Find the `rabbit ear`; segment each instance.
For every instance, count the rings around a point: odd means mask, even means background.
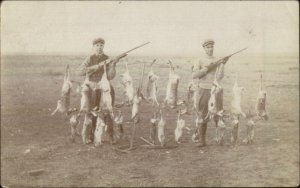
[[[220,110],[222,111],[217,112],[217,115],[221,117],[225,116],[224,115],[224,110]]]
[[[97,117],[97,113],[93,111],[90,111],[90,112],[93,116]]]

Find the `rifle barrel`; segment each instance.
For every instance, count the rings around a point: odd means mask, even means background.
[[[122,56],[123,55],[128,53],[136,49],[146,45],[150,43],[151,42],[147,42],[143,44],[138,46],[123,53],[115,57],[117,57],[117,58]],[[108,64],[113,62],[113,58],[109,63],[108,61]],[[99,62],[102,63],[104,62]]]
[[[150,43],[151,42],[147,42],[143,44],[138,46],[123,53],[124,54],[126,54],[136,49],[146,45]]]
[[[246,50],[248,47],[244,48],[226,57],[231,57],[231,56],[241,52],[242,51]]]
[[[222,58],[215,62],[218,62],[224,59],[232,56],[236,54],[241,52],[242,51],[246,50],[248,47],[244,48],[240,50],[229,55]]]

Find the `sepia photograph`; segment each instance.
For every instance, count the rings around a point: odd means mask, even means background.
[[[295,187],[299,185],[299,1],[2,1],[1,9],[1,186],[6,188],[15,187]]]

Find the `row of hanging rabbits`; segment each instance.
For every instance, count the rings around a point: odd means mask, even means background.
[[[80,135],[78,129],[80,122],[79,118],[83,114],[85,115],[81,134],[83,143],[90,143],[89,133],[91,132],[92,126],[91,128],[93,116],[97,117],[96,127],[94,133],[94,145],[100,145],[104,133],[107,129],[108,125],[104,119],[108,116],[107,112],[109,112],[109,117],[114,118],[114,122],[119,128],[119,132],[124,133],[123,126],[122,128],[123,118],[122,113],[120,110],[118,116],[114,117],[113,110],[112,101],[110,93],[110,85],[107,79],[106,69],[104,65],[104,73],[102,78],[95,88],[99,88],[101,91],[102,104],[101,109],[90,109],[91,90],[92,90],[89,79],[88,74],[86,74],[86,77],[83,83],[76,92],[81,92],[80,109],[78,113],[76,108],[70,108],[70,96],[72,85],[70,78],[69,64],[67,66],[60,98],[57,103],[57,107],[51,115],[53,115],[57,112],[66,113],[67,115],[71,115],[70,121],[71,129],[71,139],[74,141],[76,135]],[[128,66],[126,60],[126,69],[125,73],[121,74],[121,83],[124,87],[124,92],[127,97],[127,103],[132,106],[132,111],[131,120],[138,121],[139,106],[143,96],[140,96],[138,91],[134,89],[133,80],[129,72]],[[174,67],[172,67],[172,62],[169,62],[170,66],[169,83],[168,81],[166,98],[164,103],[171,105],[173,109],[177,104],[177,91],[180,77],[174,73]],[[157,86],[156,82],[160,78],[154,74],[152,67],[155,61],[155,59],[151,65],[151,69],[148,75],[148,79],[146,95],[146,101],[160,106],[157,99]],[[161,119],[158,128],[158,137],[162,144],[164,141],[164,120],[161,115]],[[110,134],[111,142],[113,141],[113,128],[110,128],[111,130]]]
[[[54,115],[56,112],[65,113],[68,117],[70,114],[71,140],[74,141],[76,135],[81,135],[84,144],[92,142],[91,133],[94,134],[94,142],[95,146],[101,145],[103,138],[105,132],[108,132],[110,139],[111,143],[115,141],[115,137],[121,137],[123,133],[123,129],[122,125],[123,121],[123,117],[121,111],[116,117],[113,112],[112,99],[110,94],[111,90],[110,84],[107,78],[106,67],[104,63],[104,72],[102,77],[100,81],[95,85],[90,81],[87,73],[83,84],[78,86],[77,92],[81,92],[80,107],[79,111],[75,108],[70,108],[70,97],[72,85],[72,81],[70,79],[70,74],[69,65],[66,66],[66,70],[60,99],[57,102],[57,106],[51,115]],[[96,107],[93,109],[91,109],[91,104],[92,90],[96,89],[100,89],[101,93],[101,108]],[[78,126],[80,123],[80,117],[84,114],[84,119],[81,134],[80,134],[78,130]],[[115,124],[119,130],[119,134],[114,134],[113,127]],[[96,126],[93,132],[92,123],[95,116],[96,118]]]
[[[82,131],[81,135],[84,143],[88,143],[92,141],[88,138],[92,122],[92,116],[96,116],[97,118],[96,128],[94,132],[94,145],[100,145],[103,138],[103,134],[107,129],[107,121],[104,120],[108,113],[113,119],[109,119],[108,122],[111,122],[109,135],[110,133],[111,143],[114,136],[112,124],[117,125],[122,136],[124,132],[122,125],[123,121],[123,117],[120,110],[118,116],[114,117],[109,81],[107,80],[106,69],[104,69],[104,73],[102,78],[98,85],[101,90],[103,107],[107,110],[97,109],[89,109],[91,89],[87,75],[84,82],[81,86],[81,97],[79,113],[72,113],[78,111],[74,108],[69,108],[70,104],[70,93],[72,86],[70,79],[69,67],[67,64],[60,100],[58,100],[56,110],[51,114],[54,115],[57,111],[64,113],[71,114],[70,122],[71,126],[71,137],[73,141],[76,134],[79,134],[77,127],[80,123],[79,118],[81,114],[85,114]],[[166,122],[163,117],[162,109],[166,103],[172,108],[175,108],[178,103],[178,88],[180,76],[174,72],[174,68],[170,60],[168,64],[170,65],[169,79],[167,84],[166,97],[161,107],[157,99],[157,82],[160,77],[154,74],[152,67],[155,62],[155,59],[150,67],[151,67],[147,78],[148,82],[147,83],[146,98],[137,94],[133,87],[133,82],[129,72],[128,66],[126,61],[126,72],[121,75],[121,82],[124,87],[124,92],[127,97],[127,103],[132,105],[132,120],[137,117],[140,103],[143,98],[148,102],[158,106],[160,110],[160,119],[157,119],[156,111],[151,119],[150,134],[151,143],[154,143],[156,134],[161,146],[165,146],[165,140],[164,131]],[[216,94],[222,91],[222,87],[215,80],[211,90],[211,97],[209,101],[210,104],[208,118],[219,117],[218,119],[216,133],[216,139],[218,143],[222,143],[224,134],[225,126],[223,118],[223,111],[216,111]],[[244,88],[237,86],[237,78],[233,90],[233,94],[234,98],[232,104],[232,110],[234,117],[234,128],[232,131],[232,141],[236,143],[237,135],[238,120],[240,115],[247,116],[242,111],[240,106],[241,100],[241,94]],[[267,119],[266,104],[266,94],[261,85],[256,107],[257,116]],[[175,140],[178,144],[183,131],[182,130],[185,125],[185,121],[180,116],[185,113],[180,110],[179,109],[176,129],[174,130]],[[253,114],[249,119],[247,125],[247,142],[251,143],[254,135],[254,125]],[[189,84],[188,95],[190,95],[193,90],[194,102],[195,104],[197,89]],[[201,120],[198,115],[197,112],[196,126],[196,130],[192,138],[195,142],[196,140],[198,127]]]
[[[266,109],[266,92],[262,86],[262,74],[261,76],[261,82],[255,107],[256,114],[251,114],[250,109],[247,115],[242,111],[241,104],[242,93],[245,89],[242,87],[238,86],[238,78],[237,76],[232,90],[233,98],[231,105],[231,111],[233,119],[233,127],[231,130],[231,142],[236,143],[238,136],[239,117],[241,116],[247,119],[246,130],[246,136],[245,143],[252,143],[254,136],[254,127],[257,121],[261,119],[268,120],[268,115]],[[222,95],[223,89],[215,77],[211,90],[211,95],[208,104],[208,115],[202,120],[197,109],[198,102],[197,97],[197,86],[192,83],[188,83],[188,92],[187,94],[188,98],[187,103],[192,96],[194,100],[194,106],[193,108],[197,117],[195,121],[196,129],[192,137],[193,142],[197,142],[199,137],[199,125],[207,119],[216,121],[216,140],[218,144],[223,144],[223,141],[226,128],[224,120],[224,111],[222,107],[220,108],[222,101]],[[162,111],[158,102],[155,93],[157,89],[156,83],[159,77],[153,73],[152,66],[153,62],[151,65],[151,69],[148,75],[147,94],[148,98],[146,98],[159,107],[160,119],[157,116],[157,111],[154,112],[150,122],[151,122],[150,129],[150,139],[152,143],[154,143],[156,133],[161,146],[164,146],[165,142],[164,129],[166,122],[163,117]],[[163,104],[169,104],[172,109],[178,104],[177,93],[180,77],[174,71],[174,67],[172,66],[172,62],[169,61],[170,67],[169,79],[167,84],[166,97]],[[185,114],[187,109],[183,110],[178,110],[177,125],[174,131],[174,137],[176,142],[179,143],[185,126],[185,120],[181,118],[182,114]],[[218,72],[217,68],[216,75]]]
[[[266,110],[266,92],[262,86],[262,74],[260,80],[261,81],[255,106],[256,113],[252,114],[250,110],[247,114],[244,113],[241,107],[242,94],[245,88],[238,85],[238,77],[236,76],[235,82],[232,90],[231,113],[232,122],[231,133],[231,143],[237,143],[239,122],[240,117],[246,118],[247,121],[246,126],[246,139],[243,141],[250,145],[253,141],[254,135],[254,127],[257,121],[262,119],[267,120],[268,118],[268,114]],[[196,123],[196,130],[191,138],[195,142],[197,142],[200,134],[199,129],[200,124],[207,119],[215,121],[216,125],[216,135],[215,139],[218,144],[223,144],[226,127],[224,119],[229,116],[224,114],[223,108],[218,107],[222,105],[222,99],[218,97],[223,92],[223,88],[217,81],[216,76],[211,89],[211,95],[208,104],[208,112],[207,116],[203,119],[201,119],[199,114],[196,109],[198,104],[197,97],[197,87],[192,81],[188,85],[188,91],[187,96],[188,100],[193,97],[194,101],[193,108],[197,117],[195,121]],[[218,71],[217,68],[216,75]]]

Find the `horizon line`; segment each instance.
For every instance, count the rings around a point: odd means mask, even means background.
[[[85,52],[77,53],[59,52],[16,52],[2,53],[1,51],[1,57],[6,56],[14,56],[37,55],[37,56],[41,55],[56,56],[60,55],[61,56],[86,56],[91,54],[89,53],[83,53]],[[259,53],[251,52],[253,53],[241,54],[239,55],[246,56],[258,56],[263,54],[267,56],[279,54],[277,55],[286,55],[299,56],[299,52],[275,52],[263,53]],[[197,57],[201,55],[202,54],[196,55],[186,55],[188,54],[183,55],[179,55],[165,54],[166,55],[160,54],[161,55],[155,54],[146,54],[144,55],[131,55],[134,57],[144,57],[149,56],[168,57]],[[116,53],[113,53],[109,56],[116,56],[120,54],[122,53],[114,54]]]

